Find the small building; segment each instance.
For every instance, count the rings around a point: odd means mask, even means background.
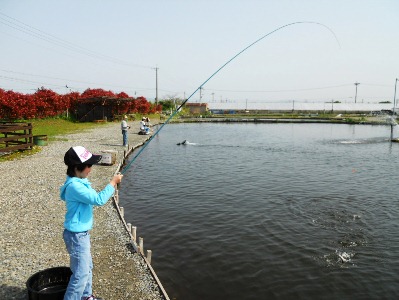
[[[208,113],[208,103],[186,103],[185,105],[189,110],[191,114],[205,114],[207,111]]]
[[[116,116],[122,114],[126,109],[126,105],[135,100],[132,98],[124,98],[102,97],[96,97],[94,98],[89,98],[80,100],[78,104],[74,108],[72,112],[75,116],[76,120],[83,122],[89,122],[103,120],[114,120]]]

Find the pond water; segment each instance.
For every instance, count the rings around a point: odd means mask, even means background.
[[[168,124],[155,137],[127,170],[120,194],[121,206],[125,207],[125,219],[137,228],[137,235],[144,238],[144,247],[153,251],[152,264],[170,298],[189,300],[258,299],[399,299],[399,242],[398,223],[399,143],[390,143],[390,126],[327,124],[208,124]],[[189,145],[176,145],[184,140],[189,140]]]

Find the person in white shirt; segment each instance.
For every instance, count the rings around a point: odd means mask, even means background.
[[[141,121],[140,122],[140,131],[143,132],[148,133],[149,131],[149,127],[146,126],[146,117],[143,116]]]
[[[128,135],[127,130],[130,129],[130,126],[128,126],[127,121],[128,117],[125,115],[121,123],[121,127],[123,138],[123,146],[127,146],[128,144]]]

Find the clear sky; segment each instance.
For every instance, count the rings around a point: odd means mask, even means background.
[[[322,24],[304,23],[288,26],[268,36],[242,53],[203,86],[201,102],[246,102],[331,101],[354,102],[357,82],[357,102],[393,101],[395,81],[399,76],[399,0],[165,0],[17,0],[0,0],[0,31],[1,43],[0,88],[31,94],[41,86],[62,93],[73,91],[83,92],[86,88],[100,88],[118,93],[123,91],[132,96],[143,96],[153,102],[156,95],[156,72],[158,76],[158,100],[173,97],[188,97],[228,60],[256,40],[282,26],[296,22],[314,22]],[[189,102],[200,102],[200,96],[198,91]]]

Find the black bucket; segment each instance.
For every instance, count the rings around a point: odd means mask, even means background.
[[[56,267],[48,269],[39,272],[33,275],[28,279],[26,284],[28,291],[28,299],[33,300],[62,300],[66,291],[67,286],[72,273],[69,267]]]

